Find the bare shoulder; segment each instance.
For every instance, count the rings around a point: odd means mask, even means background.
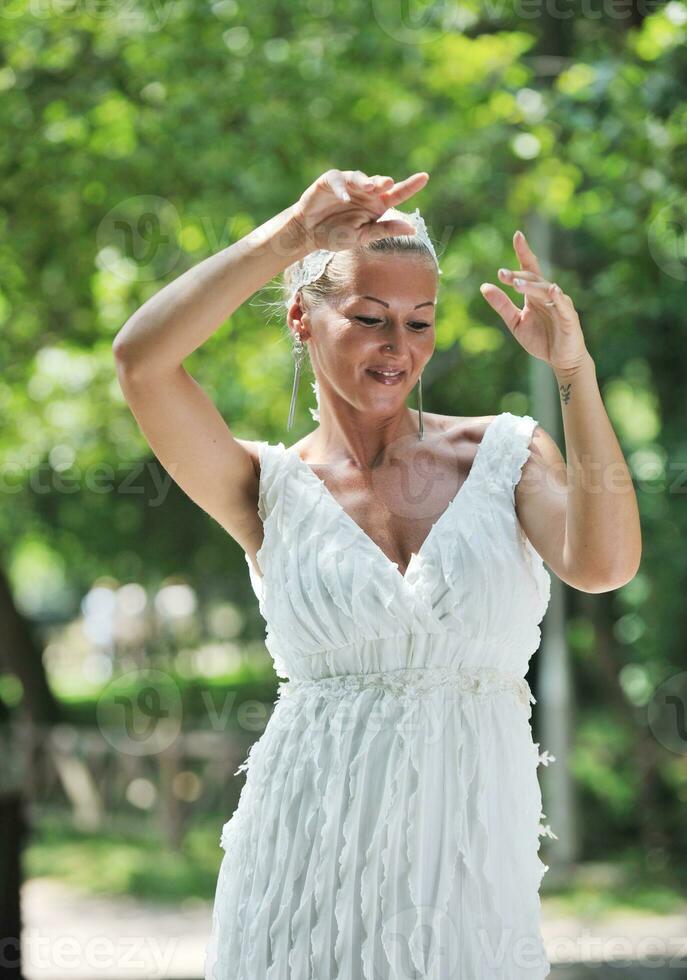
[[[473,442],[477,445],[480,443],[491,423],[503,413],[473,417],[466,417],[436,416],[438,431],[444,431],[448,438],[456,445]],[[531,452],[528,462],[532,459],[540,465],[549,466],[559,466],[563,458],[555,441],[542,425],[538,422],[534,427],[531,439]]]
[[[427,421],[433,435],[447,438],[453,448],[458,449],[464,446],[478,446],[491,422],[495,419],[498,415],[488,415],[473,417],[461,417],[424,413],[425,425],[425,432],[428,428]]]

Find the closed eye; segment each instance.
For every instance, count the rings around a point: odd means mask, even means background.
[[[359,316],[355,318],[367,325],[372,325],[383,322],[379,319]],[[412,321],[410,325],[415,329],[420,330],[429,328],[431,324],[424,321]]]

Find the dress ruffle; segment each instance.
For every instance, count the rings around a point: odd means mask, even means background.
[[[496,843],[512,822],[519,834],[537,830],[533,818],[538,796],[523,797],[516,768],[500,769],[499,759],[517,731],[516,744],[524,744],[523,708],[516,681],[487,672],[479,683],[431,685],[429,671],[411,697],[400,681],[386,687],[371,681],[357,691],[342,679],[346,692],[336,699],[330,683],[297,684],[277,701],[268,734],[239,769],[248,773],[237,811],[223,831],[225,853],[215,905],[222,910],[223,942],[207,978],[318,978],[374,980],[379,976],[403,976],[409,965],[427,980],[446,980],[449,964],[474,977],[547,976],[544,972],[505,973],[489,967],[484,950],[497,950],[501,937],[513,934],[510,957],[534,920],[514,918],[501,867],[505,856]],[[532,840],[529,861],[521,859],[517,903],[530,895],[530,916],[536,916],[536,891],[543,871]],[[504,805],[494,810],[493,791],[498,784]],[[482,934],[481,946],[464,939]],[[498,719],[507,719],[497,739]],[[525,839],[518,845],[526,857]]]

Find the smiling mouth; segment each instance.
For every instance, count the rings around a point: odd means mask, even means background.
[[[376,382],[388,385],[393,385],[401,382],[405,376],[405,371],[401,370],[383,370],[378,371],[371,369],[366,369],[366,371]]]

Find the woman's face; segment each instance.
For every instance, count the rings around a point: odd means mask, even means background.
[[[434,350],[435,340],[435,307],[438,275],[432,264],[411,254],[394,254],[356,258],[349,286],[344,292],[302,315],[301,328],[319,384],[321,400],[325,393],[336,401],[336,395],[367,415],[371,413],[384,417],[395,413],[401,408]],[[390,377],[380,375],[381,370],[397,372]]]

